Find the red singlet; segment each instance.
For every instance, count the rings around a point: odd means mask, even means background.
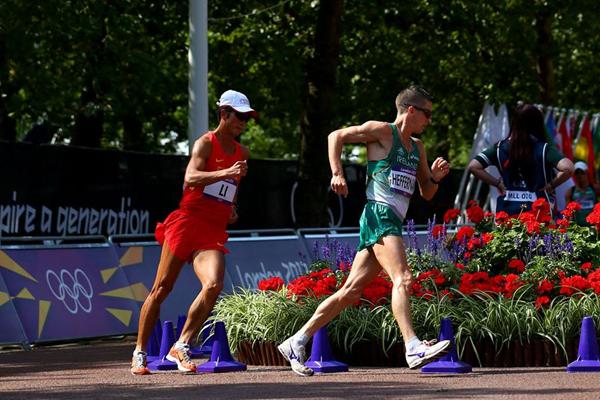
[[[204,250],[218,250],[224,253],[230,252],[224,247],[228,237],[226,231],[227,223],[232,211],[232,206],[230,201],[239,182],[239,178],[228,182],[220,181],[211,185],[191,187],[186,185],[178,209],[172,212],[162,223],[158,223],[155,232],[155,237],[161,245],[166,241],[170,251],[181,260],[192,262],[192,257],[195,251]],[[205,171],[215,171],[231,167],[235,162],[243,160],[240,143],[234,141],[236,150],[231,154],[226,154],[213,132],[208,132],[212,147],[211,153],[206,163]],[[219,194],[229,194],[219,199]]]

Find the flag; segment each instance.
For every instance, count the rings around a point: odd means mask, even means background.
[[[570,119],[567,113],[563,115],[559,124],[558,134],[554,139],[560,138],[560,146],[559,148],[565,156],[571,160],[573,160],[573,152],[571,143],[570,132]]]
[[[556,127],[554,119],[554,112],[552,108],[549,108],[548,112],[547,112],[545,125],[546,131],[547,140],[549,144],[553,144],[556,145],[554,139],[556,132]]]
[[[590,120],[586,114],[582,120],[580,126],[580,130],[575,145],[574,158],[585,161],[588,166],[588,175],[591,183],[595,183],[595,157],[594,144],[592,140],[592,133]]]
[[[600,169],[600,114],[596,114],[593,121],[592,128],[593,129],[592,138],[594,145],[594,153],[599,155],[599,156],[595,158],[595,168],[596,170]]]
[[[553,132],[553,136],[552,138],[554,143],[558,150],[564,154],[562,142],[562,137],[560,132],[560,128],[562,125],[565,117],[565,113],[564,111],[559,114],[559,116]]]

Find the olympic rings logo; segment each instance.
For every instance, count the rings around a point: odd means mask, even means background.
[[[73,274],[64,269],[60,270],[59,274],[51,270],[47,270],[46,275],[46,280],[51,292],[58,300],[62,302],[68,311],[72,314],[77,314],[78,310],[80,309],[89,314],[92,309],[92,304],[91,299],[93,295],[93,288],[89,279],[82,269],[76,268]]]

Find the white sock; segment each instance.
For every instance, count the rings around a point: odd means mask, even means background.
[[[310,337],[303,333],[302,332],[298,332],[292,337],[292,341],[294,345],[300,346],[304,346],[307,344],[310,339]]]
[[[187,343],[179,341],[178,340],[175,344],[175,348],[181,350],[185,349],[188,345]]]
[[[146,352],[141,350],[137,350],[137,349],[133,351],[133,355],[134,357],[138,354],[140,353],[145,354],[146,354]]]
[[[413,336],[405,343],[406,352],[409,353],[413,352],[415,348],[419,346],[421,343],[421,342],[417,336]]]

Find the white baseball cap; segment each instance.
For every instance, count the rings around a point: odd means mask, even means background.
[[[586,163],[582,161],[579,161],[574,164],[574,170],[578,170],[579,169],[584,171],[588,171],[588,167]]]
[[[220,107],[228,106],[241,113],[251,113],[252,117],[257,118],[258,114],[255,110],[251,108],[250,103],[246,95],[243,94],[243,93],[232,90],[226,90],[221,96],[217,104]]]

